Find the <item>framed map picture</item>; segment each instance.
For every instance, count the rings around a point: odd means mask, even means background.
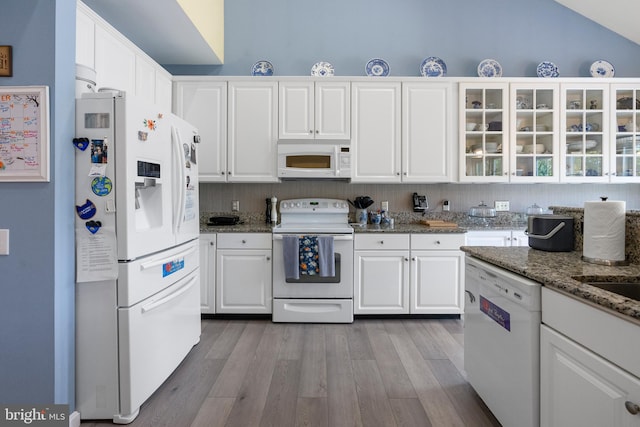
[[[49,99],[47,86],[0,86],[0,182],[48,182],[50,178],[49,158],[50,146]]]

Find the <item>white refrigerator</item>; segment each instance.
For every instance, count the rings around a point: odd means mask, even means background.
[[[169,112],[125,93],[115,92],[85,94],[76,101],[76,135],[74,139],[76,162],[76,403],[82,419],[110,419],[119,424],[128,424],[136,418],[140,407],[174,370],[200,338],[199,228],[198,179],[197,156],[199,137],[195,128]]]

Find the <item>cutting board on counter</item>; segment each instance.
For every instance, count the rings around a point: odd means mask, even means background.
[[[430,227],[452,228],[458,227],[458,224],[453,222],[449,222],[441,220],[423,219],[420,222],[420,223]]]

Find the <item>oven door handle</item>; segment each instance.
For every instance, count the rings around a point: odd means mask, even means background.
[[[353,239],[353,235],[333,235],[334,240],[337,241],[352,241]],[[292,233],[290,234],[273,234],[273,240],[282,240],[284,235],[301,235],[305,233]],[[310,235],[317,235],[312,233],[311,233]]]

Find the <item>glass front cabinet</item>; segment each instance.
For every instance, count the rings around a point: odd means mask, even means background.
[[[509,182],[508,131],[509,116],[508,83],[484,83],[461,83],[459,87],[460,121],[460,182]]]
[[[609,147],[609,84],[597,84],[563,83],[561,87],[561,104],[563,108],[561,123],[560,141],[562,170],[561,181],[566,182],[610,182]]]
[[[559,85],[552,83],[513,83],[510,87],[511,115],[510,150],[510,182],[559,182],[558,130],[559,122]]]
[[[611,182],[638,182],[640,175],[640,84],[636,85],[631,84],[623,85],[614,83],[611,87],[611,105],[610,109],[612,113],[611,124],[610,171]]]

